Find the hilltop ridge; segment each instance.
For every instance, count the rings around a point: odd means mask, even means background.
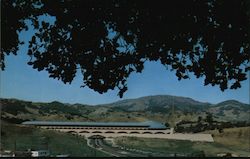
[[[29,120],[44,120],[48,121],[51,120],[74,121],[144,121],[148,120],[165,121],[169,120],[174,105],[174,109],[176,120],[196,120],[198,116],[205,116],[208,112],[213,114],[216,119],[227,121],[242,121],[249,120],[250,106],[249,104],[245,104],[235,100],[229,100],[221,102],[217,104],[213,104],[196,101],[191,98],[165,95],[157,95],[155,96],[149,96],[132,99],[127,99],[107,104],[91,106],[92,105],[78,104],[68,104],[55,101],[47,103],[35,102],[13,99],[0,99],[2,106],[2,114],[1,118],[6,120],[13,119],[22,121]]]

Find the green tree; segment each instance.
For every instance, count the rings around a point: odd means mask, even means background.
[[[213,117],[211,113],[207,113],[205,121],[209,123],[210,127],[211,126],[214,120],[213,121]]]
[[[219,127],[218,130],[219,133],[223,133],[224,131],[222,127]]]
[[[200,116],[198,116],[198,118],[197,122],[200,123],[202,121],[202,117]]]
[[[167,121],[165,124],[166,127],[170,127],[170,125]]]
[[[176,0],[168,4],[163,0],[153,1],[135,0],[68,0],[64,1],[58,0],[31,0],[27,1],[19,0],[1,0],[1,68],[5,69],[4,56],[17,53],[19,46],[24,43],[18,39],[18,31],[29,30],[29,25],[25,22],[29,21],[36,31],[35,35],[28,42],[29,49],[27,53],[30,58],[28,64],[39,71],[44,70],[48,72],[49,76],[67,83],[71,83],[79,68],[83,75],[83,82],[82,87],[86,86],[100,93],[104,93],[111,89],[118,88],[120,98],[127,90],[127,79],[132,72],[140,73],[143,69],[145,61],[158,61],[175,73],[179,80],[189,78],[189,73],[194,73],[197,78],[204,77],[204,85],[219,85],[222,91],[229,88],[234,89],[241,87],[241,82],[247,79],[250,45],[249,38],[249,1],[245,0],[218,1],[208,0],[203,1],[191,0],[186,1]],[[40,18],[41,14],[56,17],[56,22],[52,25]]]

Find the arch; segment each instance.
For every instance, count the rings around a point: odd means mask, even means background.
[[[77,134],[76,133],[78,132],[72,131],[67,131],[67,133]]]
[[[94,131],[91,133],[103,133],[100,131]]]
[[[91,133],[88,131],[81,131],[78,133]]]
[[[127,133],[125,134],[129,133],[124,131],[120,131],[116,133],[124,133],[122,134]]]
[[[166,134],[163,132],[156,132],[153,134]]]
[[[101,135],[93,135],[88,137],[90,139],[104,139],[105,137]]]
[[[136,131],[132,131],[132,132],[129,133],[131,134],[140,134],[140,133]]]
[[[104,132],[107,133],[116,133],[112,131],[106,131],[108,132]]]
[[[141,134],[154,134],[151,132],[144,132]]]

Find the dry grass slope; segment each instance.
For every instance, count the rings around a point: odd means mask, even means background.
[[[163,139],[150,139],[144,138],[126,137],[122,137],[115,140],[118,145],[124,145],[122,146],[143,150],[162,153],[167,154],[175,153],[180,154],[189,154],[193,152],[201,151],[205,151],[206,156],[214,157],[220,153],[230,153],[235,154],[242,157],[250,156],[250,143],[249,139],[250,139],[249,133],[250,131],[250,127],[244,127],[240,128],[236,128],[224,129],[224,133],[220,133],[216,130],[210,131],[205,132],[213,134],[215,142],[213,143],[200,142],[182,141]]]

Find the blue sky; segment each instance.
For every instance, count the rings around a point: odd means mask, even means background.
[[[26,54],[27,50],[27,44],[21,46],[17,56],[11,55],[6,57],[5,61],[6,63],[6,70],[1,72],[1,83],[0,95],[4,98],[16,98],[25,100],[45,102],[58,101],[68,103],[99,104],[114,102],[121,99],[117,96],[118,90],[111,90],[104,94],[100,94],[86,87],[80,88],[82,84],[82,76],[79,71],[78,74],[71,85],[62,82],[55,79],[49,78],[47,72],[43,71],[39,72],[27,64],[29,58]],[[249,79],[243,82],[241,88],[236,90],[231,90],[229,89],[222,92],[218,86],[203,86],[204,80],[203,78],[197,79],[193,76],[189,79],[178,81],[175,73],[165,69],[165,67],[158,62],[146,62],[145,67],[142,73],[132,73],[128,79],[128,90],[124,95],[123,99],[135,98],[144,96],[155,95],[171,95],[189,97],[199,101],[214,103],[216,103],[231,99],[234,99],[245,103],[249,103]],[[27,32],[20,33],[20,39],[26,41],[30,39],[34,30],[31,29]]]
[[[86,87],[84,88],[80,88],[82,81],[82,76],[79,72],[74,81],[69,85],[55,79],[49,78],[47,72],[43,71],[39,72],[33,69],[25,63],[29,60],[28,59],[24,52],[20,52],[17,56],[12,55],[6,57],[6,70],[1,72],[1,97],[8,98],[15,98],[32,101],[48,102],[53,101],[57,101],[69,103],[100,104],[113,102],[121,99],[117,96],[118,90],[109,91],[104,94],[100,94]],[[174,73],[167,70],[158,62],[146,62],[145,67],[142,73],[132,73],[128,80],[128,90],[122,99],[134,98],[151,95],[171,95],[189,97],[199,101],[215,103],[230,99],[235,99],[245,103],[249,103],[249,80],[243,82],[243,87],[237,90],[228,90],[221,92],[218,86],[213,87],[211,86],[203,86],[203,79],[197,79],[194,77],[186,80],[178,81]]]

